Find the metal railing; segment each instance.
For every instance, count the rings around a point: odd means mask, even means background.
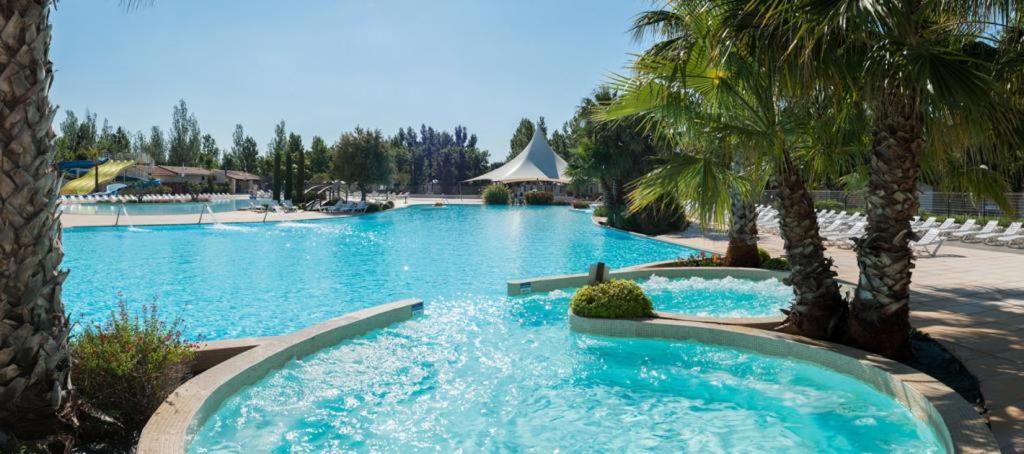
[[[921,211],[940,216],[1017,217],[1024,217],[1024,193],[1006,193],[1009,204],[1015,209],[1015,213],[1006,213],[1000,207],[990,200],[979,200],[967,193],[949,192],[935,192],[930,191],[919,193],[919,200]],[[848,193],[844,191],[811,191],[816,203],[825,201],[830,204],[848,211],[863,211],[865,207],[865,200],[862,193]],[[763,192],[761,203],[773,203],[778,196],[777,191],[767,190]],[[820,208],[825,208],[824,203]]]

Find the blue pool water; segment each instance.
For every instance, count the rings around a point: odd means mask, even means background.
[[[157,215],[184,215],[193,214],[198,215],[208,204],[214,213],[232,211],[250,207],[250,199],[222,199],[203,203],[195,202],[138,203],[128,203],[124,204],[125,209],[130,216]],[[122,205],[118,203],[62,203],[61,211],[72,214],[83,214],[116,215]],[[256,204],[271,203],[270,200],[252,201]]]
[[[424,207],[319,222],[247,225],[69,229],[64,232],[65,265],[72,270],[64,288],[65,302],[76,321],[87,323],[103,319],[121,298],[133,306],[156,300],[166,314],[185,316],[190,334],[208,339],[281,334],[361,308],[406,297],[421,297],[427,302],[422,315],[293,362],[232,397],[203,425],[190,447],[190,452],[486,451],[567,451],[938,452],[936,437],[904,408],[856,380],[809,364],[690,342],[617,339],[572,333],[565,319],[570,293],[561,291],[515,298],[505,297],[507,279],[582,271],[599,259],[614,267],[679,257],[694,251],[593,226],[587,217],[563,208],[454,206],[443,209]],[[687,305],[705,297],[703,310],[730,314],[773,305],[771,287],[753,288],[744,281],[722,286],[722,299],[697,282],[645,282],[657,305]],[[675,298],[669,287],[692,298]]]
[[[902,407],[861,382],[810,364],[693,342],[609,338],[570,332],[566,318],[569,294],[561,291],[523,298],[444,297],[427,305],[423,315],[297,360],[228,399],[201,428],[189,447],[192,453],[227,452],[406,452],[410,451],[467,452],[780,452],[879,452],[928,453],[942,450],[934,434]]]
[[[155,301],[165,314],[185,316],[190,333],[207,340],[287,333],[351,311],[403,298],[418,297],[430,304],[434,299],[470,295],[503,296],[509,279],[586,271],[591,262],[604,261],[613,268],[693,254],[692,250],[594,226],[586,216],[561,207],[509,207],[453,206],[442,209],[415,207],[370,215],[313,222],[128,228],[77,228],[64,231],[65,267],[72,269],[64,289],[65,304],[75,321],[92,322],[105,318],[121,298],[131,307]]]

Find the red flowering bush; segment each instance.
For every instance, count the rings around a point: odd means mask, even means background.
[[[167,323],[158,317],[156,304],[144,306],[138,315],[130,315],[124,302],[120,302],[118,312],[113,312],[107,322],[88,327],[71,342],[72,364],[72,382],[83,402],[116,422],[119,428],[113,438],[124,441],[134,440],[152,414],[173,390],[188,377],[190,363],[195,357],[196,345],[185,340],[182,335],[180,318]]]

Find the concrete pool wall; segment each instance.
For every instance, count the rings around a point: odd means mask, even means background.
[[[364,309],[314,325],[308,328],[286,335],[221,342],[207,353],[206,360],[201,354],[194,368],[199,369],[203,361],[207,361],[206,365],[222,361],[183,384],[168,397],[149,420],[141,435],[136,449],[139,454],[179,454],[186,452],[191,436],[225,400],[243,388],[260,380],[273,370],[281,367],[292,359],[305,356],[334,345],[342,341],[410,318],[424,306],[421,300],[407,299]]]
[[[911,411],[913,415],[933,429],[947,452],[964,453],[998,453],[999,449],[994,437],[983,419],[968,402],[951,389],[926,374],[894,361],[846,346],[755,328],[659,318],[645,319],[601,319],[580,317],[569,313],[569,321],[572,330],[584,333],[617,337],[657,338],[679,340],[692,340],[703,343],[740,348],[767,355],[806,361],[858,379],[882,393],[891,397]]]

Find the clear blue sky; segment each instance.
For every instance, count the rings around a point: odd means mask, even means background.
[[[157,124],[167,131],[174,102],[185,98],[204,131],[212,133],[223,150],[229,147],[234,125],[240,122],[264,152],[276,122],[282,119],[308,143],[313,135],[322,135],[329,143],[356,125],[382,129],[387,135],[404,126],[425,124],[449,130],[459,123],[467,126],[494,159],[504,159],[513,130],[521,117],[545,116],[550,129],[568,119],[581,98],[614,73],[622,71],[635,47],[627,31],[634,15],[653,6],[645,0],[336,0],[159,0],[135,12],[125,12],[116,0],[61,1],[51,17],[54,25],[52,56],[56,72],[51,98],[62,110],[56,121],[63,120],[65,108],[80,114],[86,108],[134,132]]]

